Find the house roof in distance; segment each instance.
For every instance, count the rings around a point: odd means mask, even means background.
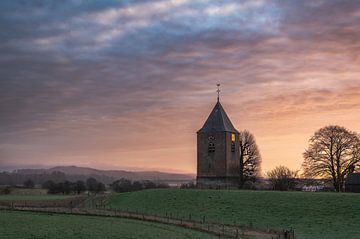
[[[202,128],[198,131],[198,133],[211,132],[228,132],[239,133],[234,127],[226,113],[219,100],[218,100],[215,106],[206,121]]]

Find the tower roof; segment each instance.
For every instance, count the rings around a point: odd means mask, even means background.
[[[228,132],[232,132],[237,133],[239,132],[235,129],[226,113],[219,101],[218,101],[209,116],[202,128],[198,131],[198,133],[209,132],[224,132],[222,131]]]

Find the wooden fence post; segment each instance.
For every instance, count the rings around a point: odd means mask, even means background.
[[[292,239],[295,239],[295,231],[296,230],[292,229]]]

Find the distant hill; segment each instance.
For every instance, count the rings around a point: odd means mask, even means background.
[[[58,166],[53,168],[45,169],[20,169],[14,170],[14,173],[25,175],[52,174],[55,172],[60,172],[64,174],[66,179],[70,181],[79,180],[85,180],[89,177],[93,177],[100,181],[106,183],[110,183],[118,179],[122,178],[126,178],[132,180],[147,180],[168,182],[177,181],[190,181],[195,179],[195,175],[191,174],[168,173],[164,172],[152,171],[136,171],[114,170],[100,170],[92,168],[85,167],[69,166]]]

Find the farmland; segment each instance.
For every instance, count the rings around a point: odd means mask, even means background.
[[[69,215],[36,213],[31,212],[9,211],[0,211],[0,230],[2,239],[23,238],[52,238],[56,239],[65,238],[150,238],[210,238],[215,238],[210,235],[182,228],[173,226],[127,219],[90,216]]]
[[[55,195],[48,194],[46,195],[0,195],[0,201],[36,201],[55,200],[64,199],[72,197],[75,197],[73,196]]]
[[[344,238],[351,239],[359,238],[360,232],[360,194],[354,194],[287,192],[257,191],[200,190],[159,189],[161,190],[148,190],[136,192],[113,195],[109,203],[109,207],[133,211],[137,211],[152,214],[159,214],[164,215],[169,214],[186,218],[191,214],[193,218],[201,219],[204,215],[208,220],[224,223],[252,224],[260,227],[287,228],[294,228],[298,239],[316,239],[320,238],[333,239]]]

